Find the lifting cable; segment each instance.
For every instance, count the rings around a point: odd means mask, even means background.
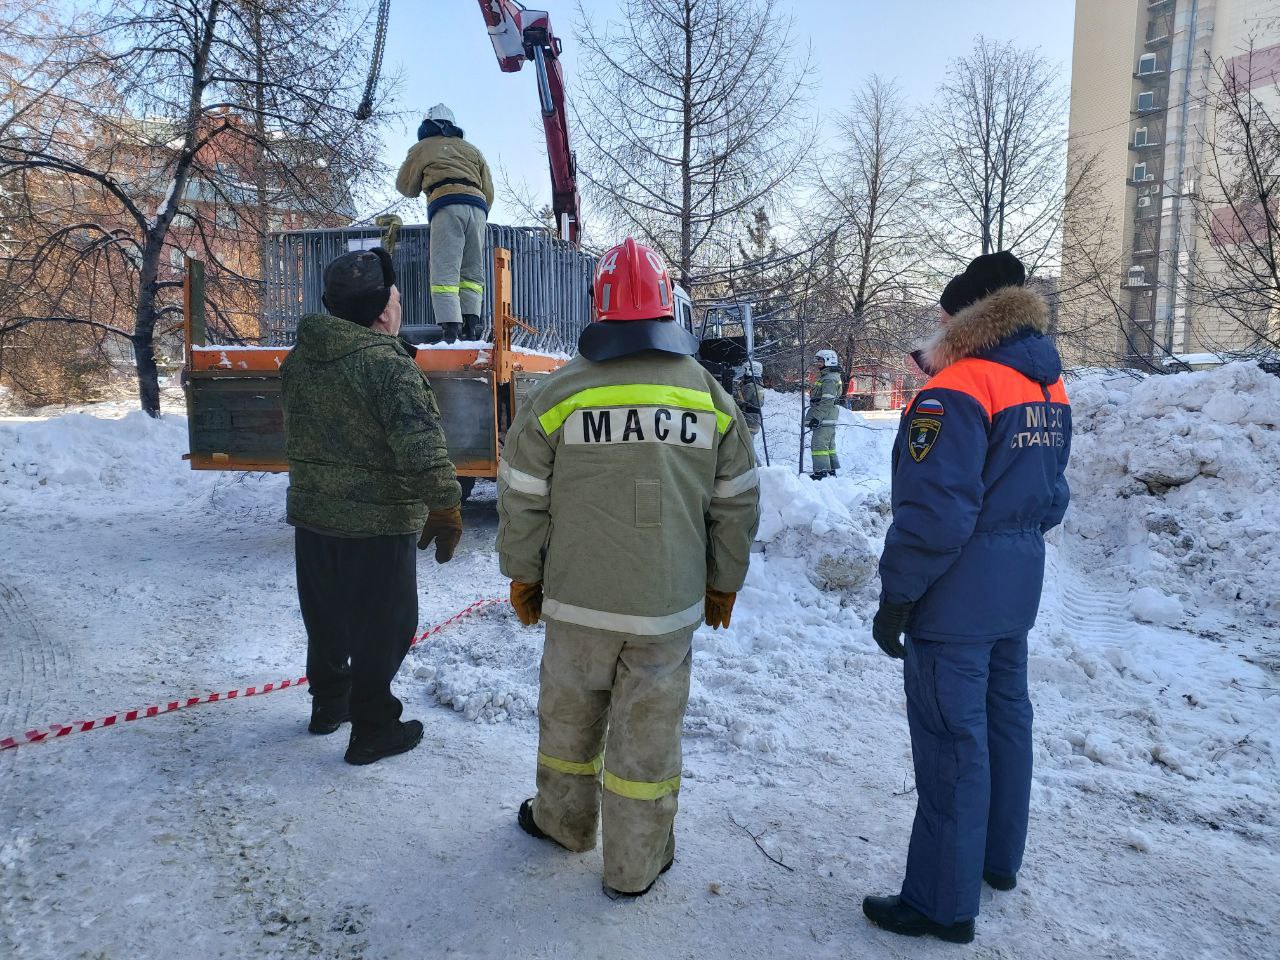
[[[361,101],[355,112],[356,120],[367,121],[372,116],[374,98],[382,67],[389,13],[390,0],[379,0],[379,5],[370,67]]]

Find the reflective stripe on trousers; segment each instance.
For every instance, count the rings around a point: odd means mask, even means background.
[[[462,323],[463,315],[479,315],[482,308],[485,275],[483,257],[486,216],[480,208],[466,204],[450,204],[439,209],[430,217],[429,266],[430,289],[435,323]]]
[[[549,621],[540,673],[538,787],[533,814],[540,828],[573,851],[594,848],[602,812],[605,882],[618,891],[639,891],[650,885],[674,853],[673,824],[678,805],[681,763],[680,737],[689,690],[693,625],[663,636],[628,636]]]

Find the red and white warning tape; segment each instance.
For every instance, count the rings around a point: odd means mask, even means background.
[[[100,728],[151,717],[200,705],[260,695],[307,684],[306,676],[296,679],[288,679],[224,692],[216,692],[120,712],[96,719],[52,725],[46,728],[29,730],[24,733],[0,738],[0,751]],[[411,646],[438,634],[446,628],[486,607],[507,602],[503,599],[485,599],[473,603],[454,615],[416,635],[411,642]]]

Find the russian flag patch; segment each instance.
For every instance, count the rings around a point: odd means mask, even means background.
[[[940,416],[944,415],[944,409],[943,404],[938,400],[931,397],[920,402],[916,408],[916,413],[936,416]]]

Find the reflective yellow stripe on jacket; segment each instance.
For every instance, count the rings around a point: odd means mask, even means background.
[[[715,413],[718,433],[724,434],[733,422],[733,417],[717,408],[710,392],[661,384],[627,384],[589,388],[572,395],[549,409],[538,418],[545,434],[550,437],[576,410],[600,407],[652,406],[685,408]]]

